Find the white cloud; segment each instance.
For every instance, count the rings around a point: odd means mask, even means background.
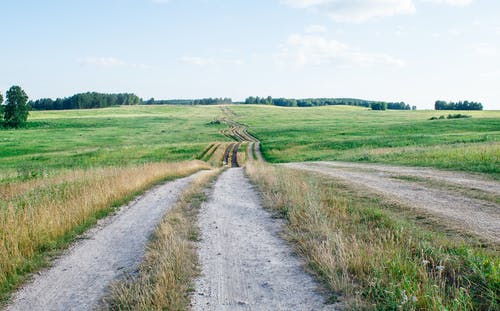
[[[496,71],[485,72],[480,74],[481,77],[484,78],[493,78],[500,77],[500,70],[494,70]]]
[[[204,57],[192,56],[184,56],[179,59],[182,63],[203,67],[204,66],[210,66],[222,64],[236,65],[240,65],[244,64],[243,60],[239,59],[216,59]]]
[[[191,56],[184,56],[180,58],[180,61],[184,63],[199,66],[203,66],[214,65],[215,63],[214,59],[201,57]]]
[[[92,66],[104,68],[116,68],[120,67],[125,68],[123,67],[132,68],[147,68],[147,66],[143,64],[128,63],[124,61],[114,57],[88,57],[84,58],[77,59],[77,61],[80,65],[87,66]]]
[[[437,4],[444,4],[454,6],[465,6],[470,4],[475,0],[384,0],[281,0],[281,2],[292,7],[311,10],[319,12],[325,12],[333,19],[340,22],[363,22],[372,19],[407,14],[414,14],[416,10],[415,2],[425,2]]]
[[[355,49],[344,43],[317,35],[310,35],[294,34],[289,36],[287,42],[283,45],[280,53],[277,57],[277,63],[283,65],[292,64],[298,67],[309,65],[342,64],[353,64],[362,66],[379,65],[393,65],[400,66],[405,65],[403,61],[387,54],[379,53],[372,53],[362,52]]]
[[[305,8],[325,12],[332,18],[337,21],[344,22],[362,22],[376,18],[398,15],[405,14],[411,14],[415,13],[416,9],[412,0],[282,0],[282,3],[299,8]]]
[[[493,46],[487,43],[478,43],[474,48],[475,53],[481,56],[493,56],[497,54],[497,49]]]
[[[419,0],[425,2],[430,2],[438,4],[446,4],[454,6],[465,6],[470,4],[475,0]]]
[[[331,0],[282,0],[282,2],[291,6],[299,8],[306,8],[315,6],[331,2]]]
[[[322,33],[327,32],[327,28],[325,26],[319,25],[310,25],[305,28],[305,32],[310,33]]]

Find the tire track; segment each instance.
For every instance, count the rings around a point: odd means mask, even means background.
[[[116,215],[101,220],[96,227],[87,232],[84,240],[76,243],[58,259],[54,263],[51,268],[41,272],[34,277],[32,281],[14,295],[13,302],[5,308],[10,311],[17,310],[21,311],[70,310],[91,310],[96,308],[105,293],[106,288],[110,282],[127,273],[134,273],[142,259],[150,235],[165,213],[177,200],[182,190],[203,171],[191,176],[173,181],[154,188],[128,205],[121,208]]]
[[[237,155],[239,148],[241,144],[242,143],[239,143],[235,145],[233,149],[231,162],[232,164],[231,166],[234,168],[239,167],[238,161],[237,159]]]
[[[258,139],[254,136],[248,132],[248,128],[244,124],[240,124],[232,119],[238,117],[232,110],[225,106],[224,105],[221,109],[224,116],[222,117],[221,121],[227,124],[230,127],[220,131],[225,136],[234,140],[241,143],[246,142],[249,144],[247,148],[248,159],[251,160],[264,161],[263,157],[260,150],[260,143]],[[234,167],[239,167],[240,163],[235,162],[236,165],[231,165]],[[225,165],[230,162],[225,161]]]

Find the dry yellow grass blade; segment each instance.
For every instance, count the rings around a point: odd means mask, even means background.
[[[189,189],[184,191],[179,201],[167,214],[156,230],[150,242],[138,275],[119,281],[111,286],[111,294],[106,300],[107,304],[106,309],[113,310],[184,310],[189,309],[190,298],[189,294],[192,288],[192,283],[197,273],[197,256],[194,242],[198,239],[197,216],[199,207],[206,197],[203,189],[220,174],[221,168],[199,176],[191,185]]]
[[[210,168],[205,162],[197,161],[175,163],[151,163],[128,167],[102,168],[86,170],[79,170],[49,179],[24,182],[7,186],[2,185],[0,205],[0,295],[18,285],[23,275],[41,266],[44,262],[43,255],[66,244],[78,233],[87,228],[99,218],[111,211],[112,207],[122,203],[155,184],[162,181],[188,175],[200,170]]]

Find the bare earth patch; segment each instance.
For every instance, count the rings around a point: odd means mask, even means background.
[[[32,281],[15,294],[12,305],[7,306],[6,310],[91,310],[97,306],[104,295],[108,284],[115,279],[126,273],[134,273],[142,259],[147,241],[154,229],[165,213],[177,200],[180,193],[200,172],[189,177],[176,180],[154,188],[128,205],[121,208],[116,215],[104,219],[93,229],[86,233],[84,239],[72,246],[68,251],[55,261],[52,267],[35,276]]]
[[[199,219],[202,240],[199,246],[199,254],[202,270],[202,276],[196,280],[196,285],[192,302],[194,310],[313,310],[334,309],[330,306],[324,305],[322,296],[316,292],[317,286],[311,277],[304,272],[300,261],[292,252],[291,248],[278,236],[281,226],[261,207],[260,198],[245,176],[241,168],[232,168],[222,174],[215,185],[209,201],[202,206]]]
[[[460,231],[464,230],[496,243],[500,243],[500,206],[494,203],[469,197],[462,193],[456,193],[448,190],[433,188],[429,185],[403,180],[394,179],[393,177],[402,176],[412,176],[431,179],[436,182],[449,183],[472,189],[476,189],[496,195],[500,194],[500,183],[475,175],[463,173],[420,168],[413,168],[382,165],[335,162],[312,162],[310,163],[295,163],[285,164],[285,166],[319,173],[344,180],[356,185],[365,187],[389,197],[394,198],[408,206],[419,209],[436,216],[445,224]]]

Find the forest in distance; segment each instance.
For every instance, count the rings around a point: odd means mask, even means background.
[[[32,110],[58,110],[81,109],[89,109],[102,108],[125,105],[212,105],[235,104],[246,104],[269,105],[288,107],[305,107],[328,106],[340,105],[365,107],[374,110],[416,110],[417,106],[411,106],[403,102],[390,102],[369,100],[350,98],[307,98],[303,99],[285,98],[274,98],[270,96],[265,97],[251,96],[247,98],[242,102],[235,102],[230,98],[226,97],[214,98],[190,99],[175,99],[159,100],[152,98],[144,100],[135,94],[131,93],[120,93],[112,94],[93,92],[88,92],[84,93],[79,93],[69,97],[55,99],[45,98],[28,101]],[[471,101],[448,102],[440,100],[435,102],[435,110],[483,110],[482,103]]]

